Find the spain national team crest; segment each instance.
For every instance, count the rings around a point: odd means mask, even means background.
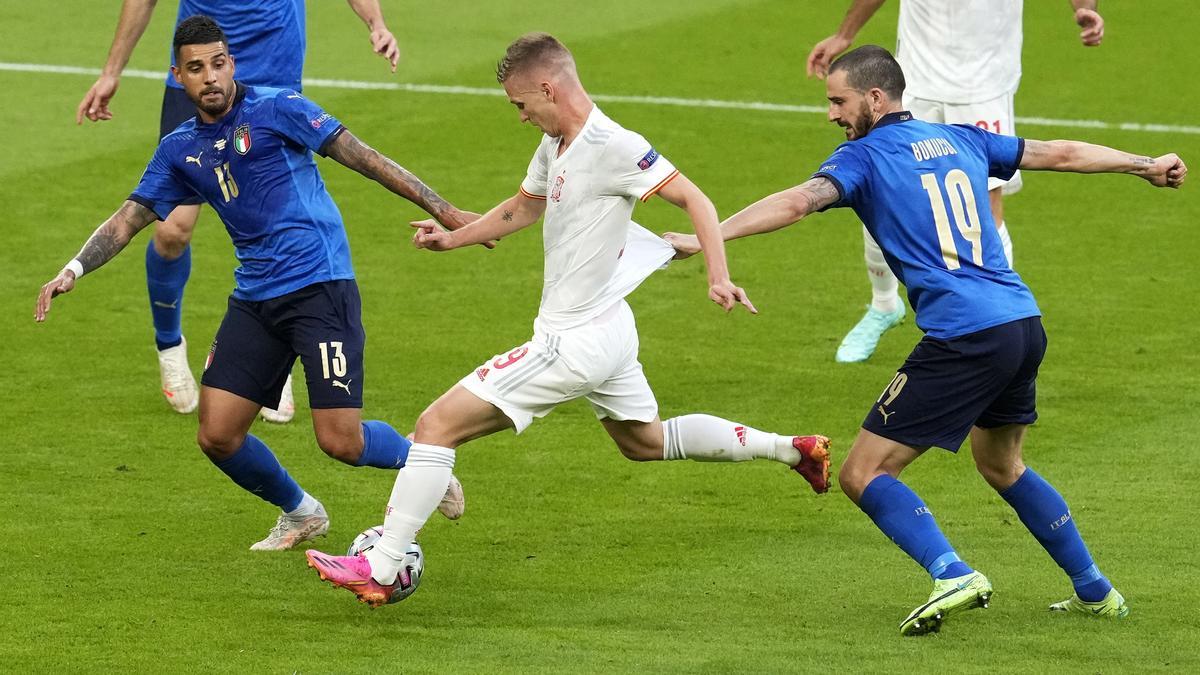
[[[251,147],[251,143],[250,128],[248,124],[244,124],[236,129],[234,137],[234,147],[238,154],[245,155]]]
[[[563,186],[565,182],[565,175],[560,175],[556,177],[550,196],[552,201],[557,202],[561,201],[561,194]]]

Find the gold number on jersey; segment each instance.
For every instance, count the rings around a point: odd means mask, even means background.
[[[233,177],[229,167],[229,163],[227,162],[220,166],[214,167],[214,171],[217,177],[218,183],[221,189],[225,202],[229,202],[233,198],[237,198],[239,194],[238,187]]]
[[[966,173],[959,169],[954,169],[948,172],[943,182],[948,197],[956,228],[961,235],[971,246],[971,258],[975,265],[983,265],[980,218],[975,197]],[[943,259],[949,271],[959,269],[960,265],[956,243],[950,225],[950,220],[942,193],[934,173],[921,174],[922,185],[929,197]]]

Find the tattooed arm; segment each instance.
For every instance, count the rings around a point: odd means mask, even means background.
[[[839,198],[839,193],[833,182],[824,177],[816,177],[802,184],[766,197],[745,208],[721,224],[721,230],[724,241],[776,230],[795,223],[810,214],[835,203]],[[685,258],[699,251],[699,244],[694,235],[668,233],[663,237],[677,249],[677,258]]]
[[[1020,165],[1022,169],[1083,173],[1125,173],[1142,177],[1155,186],[1177,188],[1181,186],[1187,173],[1187,167],[1176,154],[1168,154],[1154,158],[1130,154],[1104,146],[1074,141],[1041,141],[1026,139]]]
[[[394,193],[407,199],[426,211],[445,227],[452,230],[457,229],[474,219],[450,204],[413,174],[390,159],[362,142],[347,130],[343,130],[324,151],[328,156],[343,165],[377,182]]]
[[[546,202],[544,198],[535,198],[519,192],[493,208],[466,227],[452,232],[444,232],[437,229],[432,221],[423,221],[411,223],[417,230],[414,235],[413,242],[416,247],[439,251],[443,251],[470,245],[489,242],[500,238],[534,223],[540,218],[545,210]]]
[[[127,199],[121,208],[96,229],[73,260],[53,279],[41,288],[35,308],[35,321],[43,322],[50,308],[51,300],[58,295],[68,292],[74,288],[77,277],[97,269],[118,254],[141,229],[158,219],[153,211],[139,203]]]

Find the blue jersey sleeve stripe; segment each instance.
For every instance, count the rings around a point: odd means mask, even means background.
[[[845,200],[845,190],[840,180],[836,177],[828,173],[822,172],[818,172],[812,175],[813,178],[821,177],[827,179],[834,185],[838,192],[838,200],[834,203],[822,208],[817,211],[822,212],[830,208],[834,208],[842,204]]]
[[[345,125],[339,124],[337,128],[327,136],[320,146],[317,151],[323,157],[327,156],[326,150],[332,142],[346,130]]]
[[[1025,140],[1022,136],[1017,138],[1018,145],[1017,150],[1013,164],[1018,170],[1021,163],[1025,149]]]
[[[153,212],[158,216],[159,220],[163,220],[165,221],[170,212],[162,213],[156,208],[156,203],[151,200],[134,193],[129,196],[127,200],[140,204]]]

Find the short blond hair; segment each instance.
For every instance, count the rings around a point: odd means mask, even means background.
[[[574,62],[572,54],[559,40],[544,32],[532,32],[519,37],[509,45],[503,58],[498,62],[496,70],[497,81],[502,84],[516,73],[539,65],[573,68]]]

